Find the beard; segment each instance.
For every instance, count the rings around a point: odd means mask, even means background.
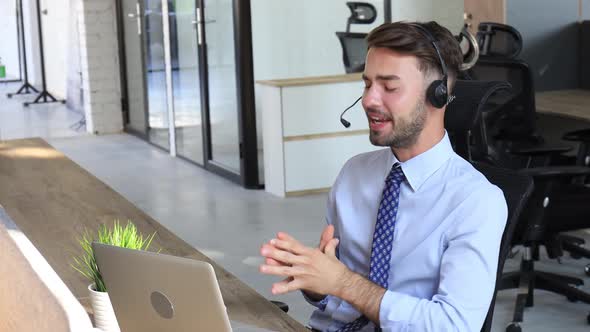
[[[417,140],[425,125],[427,113],[424,98],[419,98],[413,110],[410,114],[408,119],[394,119],[393,124],[393,128],[390,132],[370,131],[370,140],[373,145],[378,146],[388,146],[394,148],[406,148],[411,146],[417,142]]]

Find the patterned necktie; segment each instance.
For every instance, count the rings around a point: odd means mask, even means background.
[[[378,211],[373,239],[370,263],[369,280],[386,289],[388,288],[388,280],[390,268],[390,262],[395,222],[396,222],[399,202],[400,186],[405,179],[400,163],[395,163],[386,179]],[[337,332],[350,332],[359,330],[368,324],[369,320],[363,315],[354,321],[346,324]],[[377,327],[375,331],[381,331]]]

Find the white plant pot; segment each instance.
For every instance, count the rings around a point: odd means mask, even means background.
[[[95,286],[94,284],[90,284],[88,288],[90,295],[90,299],[91,303],[94,313],[94,317],[95,327],[100,329],[106,332],[120,332],[120,330],[109,296],[107,292],[98,292],[94,290]]]

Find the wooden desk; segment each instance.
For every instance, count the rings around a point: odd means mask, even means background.
[[[215,269],[230,319],[278,331],[307,331],[304,327],[224,269],[172,233],[120,195],[42,140],[38,139],[23,139],[25,140],[0,141],[0,202],[17,225],[37,248],[90,314],[90,309],[87,286],[89,282],[71,268],[72,255],[80,250],[76,240],[85,228],[96,230],[101,223],[113,224],[113,219],[132,220],[143,234],[157,233],[152,248],[162,248],[162,253],[210,262]]]
[[[537,112],[557,114],[586,120],[590,120],[590,90],[585,90],[579,89],[577,90],[561,90],[542,92],[536,94],[536,106]]]

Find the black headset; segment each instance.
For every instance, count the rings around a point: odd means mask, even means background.
[[[447,85],[448,79],[447,68],[435,39],[428,29],[421,24],[417,23],[410,23],[410,25],[416,27],[430,42],[433,46],[437,54],[441,68],[442,74],[443,75],[442,79],[434,80],[429,86],[426,91],[426,98],[432,106],[437,108],[441,108],[449,102],[449,98]]]
[[[451,102],[454,98],[454,96],[449,97],[447,85],[448,79],[447,68],[438,46],[434,37],[426,27],[419,23],[407,23],[410,25],[418,29],[430,42],[433,46],[437,54],[441,68],[441,70],[443,77],[438,80],[434,80],[429,86],[426,91],[426,98],[429,103],[436,108],[441,108]],[[343,117],[346,112],[362,99],[362,95],[351,105],[342,112],[340,117],[340,121],[344,127],[349,128],[351,123],[344,119]]]

